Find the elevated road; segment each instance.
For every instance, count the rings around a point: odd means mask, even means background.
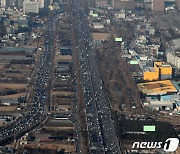
[[[15,136],[19,136],[26,132],[30,131],[31,129],[35,127],[45,119],[47,115],[47,107],[46,105],[48,93],[49,92],[48,87],[50,77],[50,73],[52,62],[52,58],[54,46],[55,30],[56,28],[57,16],[55,12],[51,14],[50,13],[49,21],[46,32],[45,33],[45,39],[44,50],[40,58],[40,62],[38,67],[37,70],[37,74],[35,78],[35,87],[32,101],[30,110],[29,111],[26,115],[15,122],[11,125],[5,128],[1,129],[0,130],[0,145],[3,145],[5,140],[6,140]]]

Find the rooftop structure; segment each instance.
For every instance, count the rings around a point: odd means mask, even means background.
[[[174,82],[170,80],[164,80],[162,81],[157,81],[153,82],[143,83],[138,84],[139,90],[143,92],[142,93],[146,94],[147,95],[161,95],[166,94],[177,93],[178,91],[178,85]]]

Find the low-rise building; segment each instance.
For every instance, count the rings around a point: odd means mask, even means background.
[[[139,89],[143,94],[151,96],[159,95],[159,96],[163,95],[172,94],[177,94],[180,88],[179,87],[175,81],[168,80],[164,80],[162,81],[147,82],[145,83],[139,83],[138,86]]]
[[[96,29],[100,29],[104,28],[104,25],[99,22],[93,22],[93,27]]]
[[[173,109],[173,102],[171,101],[152,101],[149,103],[149,107],[153,109],[160,110],[168,110]]]

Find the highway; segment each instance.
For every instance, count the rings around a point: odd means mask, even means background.
[[[86,116],[87,125],[88,137],[90,148],[90,153],[95,154],[120,154],[121,150],[115,131],[111,115],[110,105],[106,98],[102,84],[95,56],[95,52],[92,47],[92,42],[91,35],[87,21],[85,12],[83,8],[83,3],[77,0],[74,0],[73,7],[73,15],[75,19],[76,31],[76,36],[77,34],[76,40],[78,45],[77,47],[79,52],[79,56],[81,75],[81,79],[84,90],[84,96],[86,108],[86,112],[87,118]]]
[[[47,112],[47,108],[46,104],[48,92],[48,85],[50,77],[50,71],[52,63],[52,58],[54,46],[54,42],[56,24],[57,20],[57,17],[55,13],[52,13],[49,18],[49,22],[47,25],[47,29],[45,33],[45,37],[44,50],[40,58],[40,62],[38,67],[37,68],[37,74],[35,78],[34,87],[35,87],[32,101],[30,110],[29,111],[24,117],[22,117],[14,123],[6,128],[1,129],[0,132],[0,144],[3,144],[3,141],[10,137],[17,136],[23,132],[25,132],[36,126],[46,118]]]

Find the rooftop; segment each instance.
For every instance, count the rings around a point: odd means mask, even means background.
[[[144,94],[151,95],[161,95],[169,93],[174,93],[178,91],[171,80],[164,80],[162,81],[151,82],[143,83],[138,84],[139,90],[143,92]]]
[[[150,67],[146,68],[146,71],[151,72],[155,72],[157,71],[153,68],[155,67]]]
[[[92,33],[93,40],[104,40],[102,41],[107,40],[108,40],[109,36],[110,38],[110,33]]]

